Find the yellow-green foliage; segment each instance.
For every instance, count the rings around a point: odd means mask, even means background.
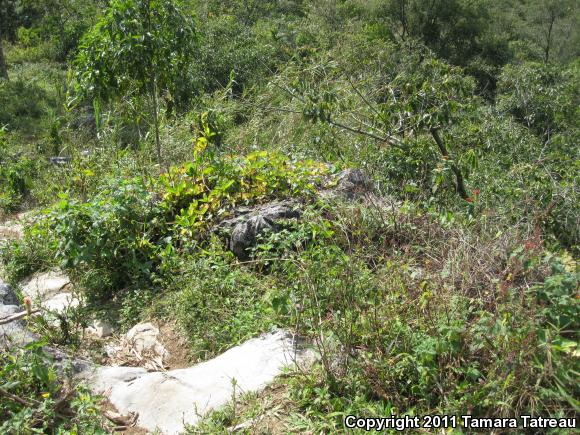
[[[261,151],[252,153],[244,157],[228,157],[207,163],[199,161],[170,169],[168,173],[162,174],[159,179],[164,208],[176,216],[176,222],[181,228],[182,234],[192,235],[194,230],[202,229],[218,217],[225,217],[232,207],[241,204],[257,203],[272,197],[306,196],[314,191],[317,184],[321,183],[323,176],[329,172],[329,166],[310,160],[301,161],[292,159],[280,153]]]

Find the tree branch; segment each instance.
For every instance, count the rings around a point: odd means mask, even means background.
[[[454,173],[456,180],[456,190],[459,195],[465,200],[469,198],[465,187],[463,175],[462,175],[461,171],[452,160],[451,168]],[[430,132],[436,143],[440,151],[444,158],[450,159],[448,151],[444,143],[439,134],[438,129],[432,128]]]

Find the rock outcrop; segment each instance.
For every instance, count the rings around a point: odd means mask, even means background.
[[[4,349],[16,346],[23,346],[33,341],[35,337],[31,332],[27,330],[24,320],[15,320],[8,323],[0,324],[0,348]],[[23,311],[23,308],[18,305],[18,299],[12,288],[7,284],[0,280],[0,321],[12,315]]]
[[[363,198],[366,194],[372,192],[372,183],[369,177],[360,169],[346,169],[335,175],[328,188],[318,191],[322,199],[328,199],[339,198],[349,200],[355,200],[359,198]]]
[[[275,201],[253,207],[238,207],[232,211],[233,217],[223,221],[214,228],[214,232],[220,235],[224,238],[229,249],[241,260],[248,260],[251,248],[255,246],[259,235],[269,232],[279,232],[283,227],[280,222],[287,219],[301,219],[304,205],[295,200],[285,200],[283,201]],[[372,191],[372,183],[368,176],[360,169],[347,169],[337,174],[328,182],[327,187],[318,192],[321,200],[334,199],[338,198],[352,201],[363,197]]]
[[[22,292],[24,296],[30,297],[34,304],[39,306],[49,311],[62,312],[70,308],[79,306],[80,302],[77,296],[71,290],[72,285],[68,276],[59,270],[51,270],[51,271],[36,273],[26,280],[22,286]]]
[[[234,210],[234,217],[223,221],[215,228],[216,232],[226,238],[229,249],[241,260],[247,260],[249,257],[249,251],[251,247],[255,246],[258,236],[266,232],[278,232],[282,228],[281,221],[288,219],[296,219],[301,217],[302,213],[298,202],[287,200],[289,201],[277,201],[257,206],[254,208],[242,207]]]
[[[157,430],[163,434],[177,434],[182,432],[186,424],[195,425],[202,416],[213,410],[220,408],[242,393],[259,391],[265,387],[288,366],[300,366],[310,363],[315,357],[313,351],[302,347],[290,333],[282,330],[249,340],[213,359],[188,368],[166,371],[150,372],[140,367],[101,367],[83,375],[93,391],[105,395],[121,414],[126,415],[133,413],[139,416],[136,425],[153,432]]]

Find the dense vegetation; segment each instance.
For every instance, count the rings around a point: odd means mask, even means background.
[[[322,359],[309,373],[294,374],[286,387],[284,430],[323,432],[342,430],[344,415],[439,414],[576,416],[579,408],[578,273],[580,200],[578,196],[580,83],[578,3],[570,0],[316,0],[209,0],[5,0],[0,3],[0,218],[33,209],[41,216],[20,241],[11,242],[0,250],[5,277],[14,284],[34,271],[58,266],[67,271],[88,300],[87,311],[106,312],[123,329],[142,319],[173,319],[189,342],[191,361],[205,360],[242,341],[277,326],[293,328],[316,344]],[[95,431],[94,402],[81,388],[75,397],[67,390],[69,421],[56,412],[51,394],[61,391],[50,368],[38,368],[39,348],[33,346],[16,354],[1,354],[2,387],[38,405],[43,413],[31,416],[28,406],[0,396],[1,432],[27,431],[45,421],[45,430]],[[307,218],[288,222],[282,232],[264,235],[248,262],[238,261],[211,229],[236,206],[259,204],[274,198],[301,198]],[[320,200],[313,192],[341,168],[362,168],[371,178],[376,193],[360,201]],[[218,432],[260,413],[260,407],[247,405],[241,414],[235,406],[210,416],[197,431]],[[47,339],[73,350],[79,342],[43,325]]]

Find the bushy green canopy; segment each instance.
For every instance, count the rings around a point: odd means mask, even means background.
[[[97,97],[105,101],[119,94],[134,89],[140,92],[149,91],[155,81],[158,89],[168,91],[177,99],[187,98],[185,90],[181,88],[180,84],[189,72],[188,66],[197,49],[197,38],[193,18],[184,13],[177,2],[162,0],[114,0],[104,15],[83,39],[75,63],[78,88],[83,96]]]

